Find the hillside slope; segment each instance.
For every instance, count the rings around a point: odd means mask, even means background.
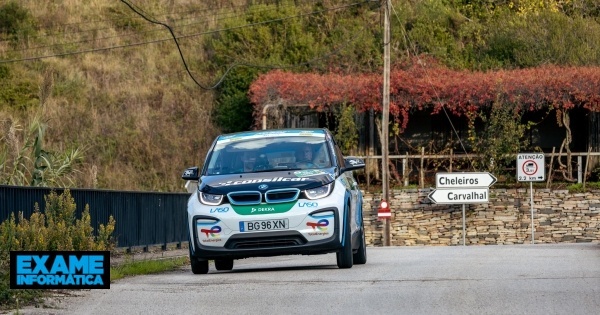
[[[185,71],[179,52],[166,29],[143,21],[122,3],[113,1],[87,1],[81,0],[44,2],[18,1],[33,27],[30,33],[22,32],[28,29],[21,24],[21,33],[4,37],[0,44],[0,51],[3,60],[17,60],[0,64],[0,124],[9,155],[9,163],[22,150],[29,133],[32,117],[38,114],[47,125],[42,149],[53,152],[60,152],[72,147],[83,149],[83,160],[74,176],[73,186],[127,190],[182,191],[183,183],[179,176],[186,167],[200,164],[207,148],[220,130],[212,124],[213,91],[202,89],[193,82]],[[182,42],[182,48],[192,65],[203,62],[204,54],[191,42]],[[166,5],[162,12],[178,12],[193,9],[190,1],[168,9],[168,1],[153,2],[147,1],[139,6]],[[25,149],[25,155],[31,157],[32,153]],[[45,58],[66,53],[70,55]]]

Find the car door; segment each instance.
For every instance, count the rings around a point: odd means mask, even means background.
[[[358,204],[360,197],[357,183],[354,178],[352,171],[347,171],[340,175],[340,180],[345,186],[347,191],[350,195],[350,202],[349,207],[351,222],[350,220],[351,228],[352,232],[354,233],[358,227],[360,221],[357,216],[357,212],[360,208]],[[346,167],[344,157],[338,145],[334,141],[334,148],[337,160],[340,167]]]
[[[355,227],[357,229],[362,228],[362,193],[359,188],[358,183],[355,178],[352,171],[348,171],[350,172],[346,172],[347,179],[351,186],[352,204],[351,206],[353,210],[352,214],[354,219],[353,221],[354,225],[353,226],[353,231]]]

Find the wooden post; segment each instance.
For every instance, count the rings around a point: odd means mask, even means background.
[[[453,166],[453,150],[451,147],[450,152],[450,157],[449,161],[450,165],[449,168],[449,172],[452,172]]]
[[[555,147],[553,147],[552,152],[551,159],[550,161],[548,175],[546,188],[549,189],[552,182],[552,178],[553,162],[555,151]]]
[[[421,157],[420,161],[419,180],[420,185],[419,183],[420,188],[424,188],[424,158],[425,148],[423,147],[421,147]]]
[[[409,178],[410,174],[409,167],[409,162],[408,155],[409,157],[409,152],[406,152],[406,154],[404,158],[403,159],[404,163],[403,164],[407,167],[403,169],[404,187],[405,185],[405,187],[409,185]]]
[[[589,147],[586,158],[585,169],[583,175],[583,183],[582,187],[584,192],[585,192],[586,182],[587,177],[588,167],[590,156],[590,155],[592,148],[590,145]]]
[[[389,127],[390,73],[390,9],[391,7],[390,0],[386,0],[385,7],[382,8],[384,12],[384,31],[383,42],[384,58],[383,72],[382,105],[383,109],[382,116],[382,177],[383,199],[390,203],[389,188]],[[385,246],[391,246],[391,218],[385,218]]]

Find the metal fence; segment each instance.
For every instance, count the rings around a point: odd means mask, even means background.
[[[187,219],[187,214],[186,210],[189,193],[173,193],[139,192],[81,189],[69,189],[76,205],[76,215],[79,219],[86,206],[89,206],[92,227],[97,231],[100,224],[107,224],[111,214],[116,222],[114,234],[118,248],[126,248],[143,247],[146,251],[149,246],[175,244],[180,247],[182,242],[188,242]],[[34,211],[36,202],[42,212],[45,208],[44,196],[50,194],[52,188],[47,188],[12,186],[0,186],[0,222],[5,221],[12,213],[17,214],[22,211],[25,218],[29,218]],[[59,188],[53,188],[58,194],[62,194],[65,189]]]
[[[71,194],[77,206],[76,214],[79,219],[86,205],[89,206],[92,226],[96,232],[100,224],[106,224],[110,216],[114,217],[116,223],[114,235],[117,241],[117,247],[122,248],[142,247],[146,250],[149,246],[160,245],[165,247],[169,244],[175,243],[179,246],[184,242],[188,242],[187,219],[186,209],[189,193],[173,193],[137,192],[84,189],[70,189]],[[0,222],[4,222],[13,213],[23,212],[26,219],[34,212],[36,202],[42,212],[45,207],[44,196],[48,195],[52,189],[48,188],[13,186],[0,186]],[[469,158],[465,155],[426,155],[423,151],[422,155],[395,155],[389,156],[390,160],[400,162],[398,171],[402,176],[405,186],[409,186],[409,179],[424,187],[427,176],[434,177],[435,171],[428,170],[427,161],[439,159],[449,161],[449,167],[446,171],[453,171],[453,161]],[[590,157],[600,158],[600,152],[587,152],[585,153],[571,153],[574,176],[580,182],[586,178],[585,174],[589,174],[590,170],[587,166]],[[546,166],[551,175],[554,168],[549,167],[559,156],[564,158],[566,154],[551,154],[545,153]],[[366,160],[381,163],[381,156],[364,156]],[[367,173],[367,189],[370,182],[368,171]],[[62,193],[64,189],[55,188],[57,193]],[[461,171],[455,167],[454,171]]]

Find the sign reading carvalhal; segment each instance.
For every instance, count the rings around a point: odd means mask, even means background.
[[[478,203],[489,203],[489,186],[493,185],[498,179],[488,172],[462,172],[460,173],[436,173],[436,188],[427,196],[431,201],[437,204],[462,204],[463,228],[463,245],[466,245],[465,204]]]
[[[485,203],[489,202],[489,186],[493,185],[498,180],[492,174],[485,172],[465,172],[463,173],[436,173],[436,188],[428,196],[431,201],[437,204],[453,204],[476,203]]]

